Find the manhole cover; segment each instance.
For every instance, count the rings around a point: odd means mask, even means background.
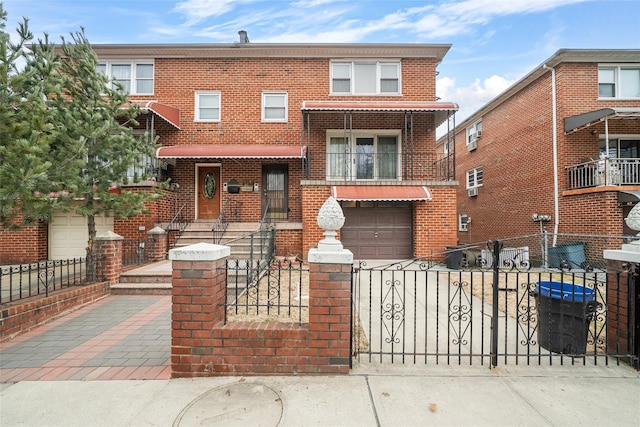
[[[240,425],[263,426],[276,426],[281,420],[283,408],[280,396],[272,389],[262,384],[245,382],[241,383],[234,383],[213,389],[201,395],[184,408],[174,422],[174,426],[236,426]]]

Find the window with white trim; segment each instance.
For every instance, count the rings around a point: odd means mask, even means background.
[[[483,186],[483,174],[482,165],[466,172],[466,189],[477,188]]]
[[[469,218],[467,213],[461,213],[460,215],[459,213],[458,224],[459,228],[457,229],[460,231],[468,231],[468,228]]]
[[[120,88],[125,92],[133,95],[150,94],[154,94],[154,64],[153,60],[134,61],[111,60],[102,61],[96,66],[97,71],[104,73],[109,79],[111,83],[111,87],[116,90]]]
[[[481,137],[482,131],[482,122],[481,120],[466,128],[466,146],[468,147],[472,145],[477,142],[477,140]]]
[[[600,65],[598,69],[598,94],[599,98],[640,98],[640,64],[633,64],[631,65]]]
[[[399,132],[387,131],[354,132],[350,137],[344,135],[344,131],[328,131],[326,163],[327,180],[399,180],[401,168],[400,137]]]
[[[383,62],[379,61],[333,61],[331,64],[331,94],[353,94],[376,95],[400,94],[401,81],[400,80],[401,73],[400,62],[396,61]]]
[[[197,91],[195,94],[195,98],[194,121],[201,122],[219,122],[221,115],[220,107],[221,93],[218,91]]]
[[[288,96],[287,92],[281,91],[264,91],[262,94],[262,122],[288,122]]]

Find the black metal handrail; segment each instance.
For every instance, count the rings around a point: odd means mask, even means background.
[[[218,217],[214,223],[211,230],[213,235],[213,243],[218,244],[220,243],[229,223],[227,216],[227,212],[230,207],[231,203],[230,199],[227,197],[221,209]]]
[[[63,288],[87,283],[86,258],[74,258],[65,260],[54,260],[25,264],[6,266],[0,267],[0,303],[10,302],[38,295],[48,296],[50,291],[58,290]]]
[[[164,230],[167,232],[172,231],[177,231],[182,234],[188,223],[184,218],[182,214],[184,209],[188,202],[189,201],[185,201],[175,214],[174,216]]]

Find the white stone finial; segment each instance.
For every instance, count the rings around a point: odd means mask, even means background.
[[[625,219],[626,225],[630,228],[635,231],[640,231],[640,203],[637,203],[631,210]]]
[[[345,218],[341,207],[334,197],[329,197],[320,209],[317,218],[317,223],[324,231],[325,238],[319,242],[318,246],[319,248],[324,247],[325,249],[334,248],[334,250],[342,250],[343,246],[335,237],[337,235],[337,231],[344,226]]]

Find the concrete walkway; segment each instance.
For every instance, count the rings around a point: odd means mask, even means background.
[[[231,377],[192,379],[170,379],[170,296],[110,296],[96,303],[0,345],[0,426],[191,426],[195,425],[270,426],[399,426],[429,425],[446,426],[560,426],[593,425],[640,426],[640,373],[627,366],[506,366],[490,369],[485,366],[370,364],[356,365],[349,376]]]

